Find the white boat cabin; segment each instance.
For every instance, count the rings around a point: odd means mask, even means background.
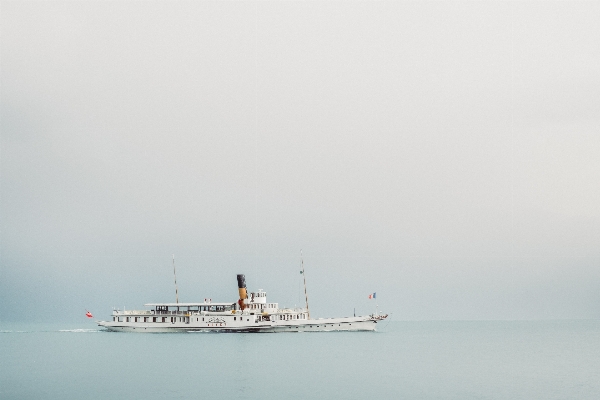
[[[308,319],[308,314],[305,308],[283,309],[278,309],[278,303],[267,303],[266,293],[261,289],[257,292],[251,292],[244,302],[245,310],[241,309],[237,303],[215,303],[207,299],[202,303],[149,303],[144,305],[151,310],[113,310],[112,319],[114,323],[140,323],[161,324],[165,323],[176,324],[185,324],[213,326],[228,326],[240,324],[268,322],[303,320]]]

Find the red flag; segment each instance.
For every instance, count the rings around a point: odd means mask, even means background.
[[[85,317],[92,318],[93,318],[93,316],[90,312],[86,310],[87,311],[85,315],[87,316]]]

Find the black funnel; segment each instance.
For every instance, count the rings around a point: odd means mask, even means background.
[[[237,277],[238,284],[238,288],[246,288],[245,275],[243,274],[238,274]]]

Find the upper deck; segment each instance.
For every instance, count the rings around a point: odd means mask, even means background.
[[[112,316],[120,316],[125,315],[129,316],[168,315],[184,316],[214,314],[243,314],[248,315],[281,314],[298,314],[304,312],[304,309],[279,309],[278,303],[268,303],[266,299],[266,293],[261,289],[257,292],[250,292],[249,298],[244,299],[245,308],[241,308],[239,302],[213,302],[207,299],[203,302],[167,303],[148,303],[143,306],[150,308],[150,310],[113,310]]]
[[[207,302],[203,303],[149,303],[143,306],[153,308],[149,310],[113,310],[113,315],[184,315],[214,312],[230,312],[235,309],[236,303],[210,303]]]

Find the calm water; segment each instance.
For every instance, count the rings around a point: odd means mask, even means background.
[[[391,322],[380,332],[350,333],[217,334],[203,333],[177,334],[135,334],[98,331],[91,323],[77,326],[0,324],[0,399],[94,399],[99,398],[156,399],[239,398],[248,399],[315,398],[364,399],[368,398],[441,399],[600,399],[600,321],[589,321],[481,322]]]

